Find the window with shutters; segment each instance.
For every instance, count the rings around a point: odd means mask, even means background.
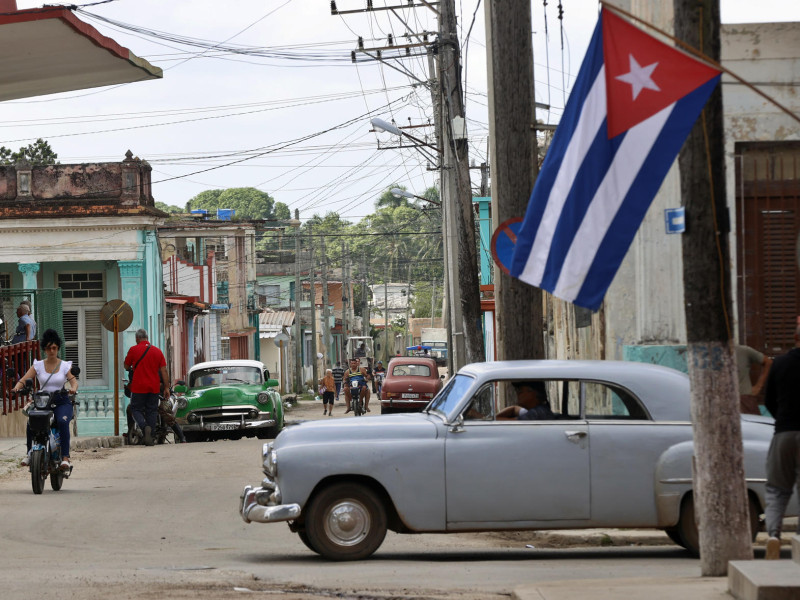
[[[104,303],[104,275],[101,271],[87,273],[56,273],[57,284],[62,288],[63,300],[63,320],[65,359],[71,361],[80,367],[81,371],[79,378],[80,385],[90,387],[104,387],[109,385],[109,377],[105,362],[105,344],[106,336],[100,320],[100,312]]]
[[[794,346],[793,333],[800,310],[800,287],[798,283],[800,252],[800,142],[761,142],[757,143],[737,143],[736,150],[737,272],[737,302],[739,321],[739,338],[741,342],[771,356],[782,354]]]
[[[0,273],[0,289],[11,289],[11,277],[10,273]]]
[[[104,345],[105,337],[100,318],[100,312],[101,306],[65,306],[63,310],[63,319],[65,354],[65,358],[81,368],[79,380],[81,386],[104,386],[108,384],[104,358],[105,354]]]

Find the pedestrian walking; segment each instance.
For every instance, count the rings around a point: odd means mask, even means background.
[[[143,431],[145,445],[152,446],[154,442],[152,433],[155,429],[160,398],[159,394],[167,395],[169,377],[166,367],[166,363],[163,353],[156,347],[149,343],[147,332],[143,329],[138,329],[135,335],[136,344],[129,349],[124,362],[125,368],[131,371],[129,378],[130,383],[132,415],[136,423]]]
[[[324,377],[318,381],[320,394],[321,394],[324,408],[323,414],[326,414],[332,417],[332,412],[334,401],[334,395],[335,383],[332,369],[327,369]]]
[[[765,400],[765,405],[775,419],[775,429],[767,457],[766,506],[765,512],[767,532],[769,536],[766,546],[766,559],[778,559],[780,554],[782,521],[794,486],[800,492],[800,317],[794,333],[795,347],[785,354],[774,359],[767,381]],[[796,532],[800,535],[800,523]]]
[[[341,389],[344,374],[344,370],[342,367],[340,362],[337,362],[335,367],[332,370],[332,374],[334,379],[335,385],[335,398],[338,402]]]

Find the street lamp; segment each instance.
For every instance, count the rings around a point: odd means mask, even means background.
[[[398,198],[402,197],[418,199],[427,202],[434,204],[441,207],[441,202],[433,200],[413,194],[399,188],[391,188],[390,192],[394,197]]]
[[[376,131],[382,131],[403,137],[406,137],[421,146],[426,146],[436,151],[437,157],[431,157],[425,154],[430,158],[436,162],[438,162],[438,156],[441,152],[439,148],[402,130],[393,124],[387,122],[379,118],[374,118],[370,120],[373,127]],[[421,152],[425,153],[425,151],[420,148]]]

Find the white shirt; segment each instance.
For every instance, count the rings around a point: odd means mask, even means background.
[[[62,389],[66,384],[72,365],[72,361],[61,361],[58,367],[58,371],[51,375],[45,369],[44,360],[35,360],[33,364],[39,383],[41,391],[56,392]]]

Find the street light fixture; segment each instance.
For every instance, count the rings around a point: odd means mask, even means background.
[[[394,197],[398,198],[402,197],[419,199],[420,200],[434,204],[441,207],[441,202],[433,200],[413,194],[407,191],[403,190],[399,188],[391,188],[390,192]]]
[[[387,122],[379,118],[371,118],[371,124],[376,131],[382,131],[403,137],[406,137],[421,146],[426,146],[436,151],[437,155],[441,155],[441,150],[437,147],[429,143],[406,132],[395,125]],[[438,157],[433,159],[438,162]]]

